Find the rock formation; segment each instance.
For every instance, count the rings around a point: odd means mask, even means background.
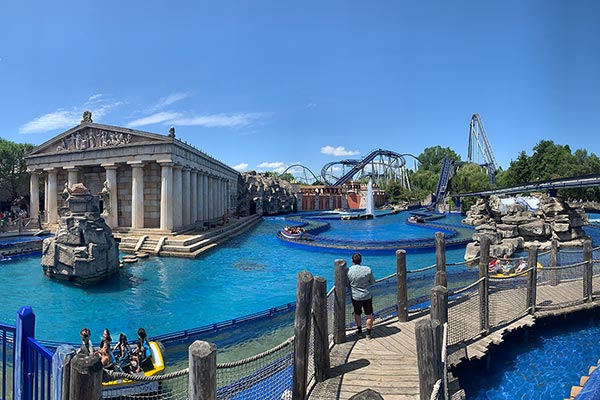
[[[516,251],[527,249],[532,245],[537,245],[540,250],[546,250],[550,248],[552,239],[556,239],[561,247],[569,247],[582,246],[583,240],[587,237],[582,227],[588,224],[588,218],[582,209],[573,208],[564,201],[558,198],[536,193],[527,202],[522,197],[513,202],[505,201],[497,196],[492,196],[488,199],[480,199],[471,208],[463,222],[476,227],[476,232],[473,236],[473,242],[468,244],[465,253],[465,260],[478,256],[480,238],[485,236],[490,238],[490,255],[494,257],[500,257],[506,254],[510,256]]]
[[[273,215],[293,212],[297,210],[297,201],[299,201],[299,196],[298,189],[292,184],[285,180],[269,176],[265,173],[258,173],[254,171],[242,173],[238,186],[238,212],[240,216],[245,216],[254,213],[261,215]]]
[[[94,283],[110,276],[119,271],[119,258],[118,245],[114,240],[111,229],[100,215],[98,196],[91,195],[90,191],[82,184],[78,183],[66,189],[64,194],[66,206],[60,209],[60,216],[58,228],[55,237],[44,239],[41,262],[45,275],[54,278],[73,281],[80,284]]]

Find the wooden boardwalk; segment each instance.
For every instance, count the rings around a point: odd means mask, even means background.
[[[347,333],[347,342],[343,344],[334,346],[331,352],[331,378],[314,386],[309,394],[310,399],[348,399],[357,393],[369,388],[379,393],[387,400],[396,400],[419,399],[419,381],[416,350],[415,329],[416,319],[401,323],[394,319],[374,325],[372,340],[358,339],[353,331]]]

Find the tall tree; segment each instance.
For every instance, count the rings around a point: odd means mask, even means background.
[[[2,193],[2,200],[12,202],[19,197],[28,195],[29,191],[28,183],[29,179],[26,167],[24,156],[35,147],[30,144],[26,144],[16,143],[0,138],[0,193]]]

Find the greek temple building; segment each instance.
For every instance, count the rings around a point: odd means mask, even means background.
[[[133,233],[137,230],[155,230],[166,233],[182,232],[193,228],[200,229],[218,221],[224,221],[236,212],[238,179],[240,175],[237,171],[188,144],[176,138],[174,128],[170,129],[167,136],[125,128],[94,123],[90,112],[86,111],[80,124],[62,133],[34,149],[26,158],[30,181],[30,216],[36,216],[43,209],[44,222],[53,226],[58,220],[58,212],[72,185],[80,182],[93,193],[100,195],[102,212],[107,224],[114,230],[125,233]],[[43,207],[41,203],[40,188],[43,181]]]

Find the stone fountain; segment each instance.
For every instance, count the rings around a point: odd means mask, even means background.
[[[41,264],[45,275],[51,278],[72,281],[78,284],[92,284],[107,278],[118,272],[119,268],[119,256],[118,245],[115,241],[111,229],[106,223],[100,214],[99,207],[99,196],[90,194],[90,190],[80,183],[76,183],[70,189],[66,185],[63,195],[66,206],[59,210],[60,217],[55,237],[44,239]]]

